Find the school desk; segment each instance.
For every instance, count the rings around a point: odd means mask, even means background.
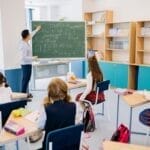
[[[25,128],[25,133],[19,136],[16,136],[8,132],[3,129],[1,130],[0,135],[0,145],[4,145],[8,143],[17,141],[21,139],[26,138],[28,139],[29,136],[36,131],[37,131],[38,128],[36,124],[26,119],[25,118],[25,117],[14,118],[12,115],[13,114],[11,114],[8,120],[8,121],[11,120],[17,123],[18,124],[19,124]],[[18,141],[16,145],[17,150],[19,150]]]
[[[136,107],[141,106],[147,103],[150,103],[150,101],[146,99],[145,99],[144,95],[140,94],[136,93],[138,92],[133,92],[133,94],[121,95],[118,94],[117,109],[117,116],[116,127],[118,127],[119,117],[119,109],[120,103],[119,105],[120,100],[120,96],[122,96],[124,101],[126,102],[130,109],[130,116],[129,125],[129,129],[133,135],[134,134],[146,135],[146,133],[144,133],[132,131],[132,123],[133,109]]]
[[[77,83],[73,83],[67,82],[68,88],[70,90],[76,89],[79,88],[86,87],[87,84],[86,79],[79,79],[78,78]]]
[[[24,93],[14,92],[12,94],[12,99],[15,100],[19,99],[23,99],[27,98],[27,94]]]
[[[150,147],[148,147],[137,145],[127,144],[116,142],[106,141],[104,142],[103,143],[103,150],[150,150]]]
[[[51,78],[53,77],[66,76],[66,75],[69,71],[69,61],[65,60],[59,60],[55,59],[57,60],[51,60],[53,61],[47,60],[41,60],[37,62],[33,62],[32,67],[33,65],[33,68],[31,80],[31,88],[32,90],[36,90],[36,86],[35,81],[38,79]]]

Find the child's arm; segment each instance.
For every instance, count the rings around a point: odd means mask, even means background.
[[[45,125],[47,119],[46,114],[44,107],[45,106],[42,106],[39,111],[39,114],[37,118],[36,122],[38,126],[38,128],[43,129],[44,129]]]
[[[93,81],[91,73],[89,73],[87,77],[87,84],[86,89],[82,95],[81,94],[80,100],[84,100],[88,94],[92,91]]]

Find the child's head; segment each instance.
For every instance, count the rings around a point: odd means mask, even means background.
[[[49,101],[48,103],[54,102],[58,100],[63,100],[67,102],[71,101],[70,100],[70,97],[68,93],[68,87],[66,83],[62,80],[58,78],[53,78],[55,79],[52,79],[48,87],[48,101]]]
[[[102,81],[103,79],[103,75],[98,63],[96,56],[95,55],[93,56],[88,58],[89,72],[93,73],[92,74],[93,80],[96,82]]]
[[[4,77],[2,73],[0,71],[0,85],[3,85],[4,83]]]
[[[0,71],[0,86],[4,86],[3,85],[6,87],[8,87],[8,85],[6,79],[2,73]]]

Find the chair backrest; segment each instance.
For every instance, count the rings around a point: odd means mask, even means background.
[[[51,146],[52,146],[52,150],[79,150],[80,146],[81,136],[82,130],[83,132],[84,125],[82,124],[78,125],[76,125],[61,129],[56,130],[49,133],[48,134],[46,140],[46,150],[51,150],[50,147]]]
[[[97,85],[97,89],[100,91],[98,92],[102,92],[109,89],[110,80],[105,80],[107,81],[98,82]]]
[[[15,109],[17,109],[21,107],[25,107],[27,104],[28,100],[24,99],[25,100],[19,100],[12,102],[1,104],[0,103],[0,108],[2,120],[2,126],[4,126],[11,112]]]

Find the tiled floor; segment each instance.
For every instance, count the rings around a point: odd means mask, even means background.
[[[116,126],[116,115],[117,101],[117,97],[113,91],[114,90],[110,90],[106,92],[106,98],[107,100],[105,106],[105,116],[103,117],[99,115],[96,116],[96,124],[97,130],[96,128],[95,132],[91,133],[91,138],[86,139],[86,140],[90,147],[90,150],[100,150],[101,144],[104,139],[108,139],[109,140],[111,138],[112,134],[115,130]],[[145,108],[150,108],[150,104],[147,104],[140,107],[135,108],[133,115],[133,127],[134,131],[139,131],[146,132],[147,130],[147,128],[140,123],[139,124],[138,117],[140,112]],[[119,123],[123,123],[128,126],[129,122],[129,108],[125,102],[124,103],[123,99],[120,99],[120,111]],[[44,97],[46,94],[46,90],[44,91],[33,91],[34,98],[33,101],[28,104],[28,108],[34,110],[40,107],[41,102]],[[131,143],[136,144],[144,145],[145,137],[146,136],[136,135],[132,135]],[[70,92],[74,100],[74,96],[78,93],[83,91],[85,89],[81,88],[83,89],[79,89],[71,91]],[[27,146],[25,142],[24,141],[20,141],[20,150],[27,150]],[[7,147],[8,150],[15,150],[15,146],[13,144],[9,144]],[[41,143],[39,142],[37,143],[32,145],[32,149],[35,149],[41,145]],[[98,106],[98,109],[101,110],[101,106]],[[150,145],[150,137],[149,139],[149,147]],[[42,86],[44,87],[44,83]],[[110,120],[108,119],[109,117],[110,119]]]

